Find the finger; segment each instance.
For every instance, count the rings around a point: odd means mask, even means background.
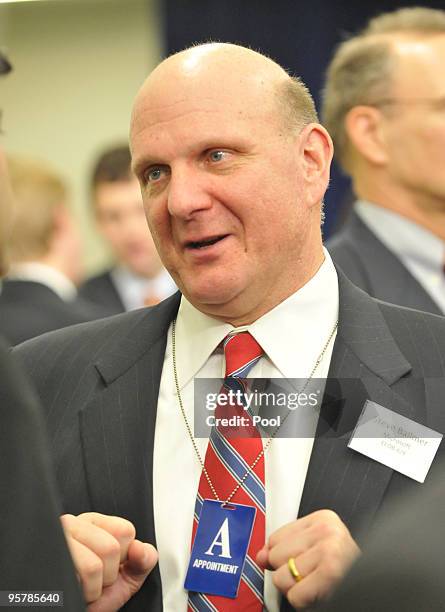
[[[257,564],[263,569],[266,570],[273,570],[274,568],[270,565],[268,557],[269,554],[269,550],[266,544],[257,554],[256,559]]]
[[[91,512],[89,513],[84,513],[79,515],[78,518],[87,521],[96,526],[99,527],[114,537],[120,543],[120,561],[123,562],[127,557],[129,544],[135,539],[135,529],[132,523],[124,518]]]
[[[309,575],[309,576],[298,583],[294,584],[287,593],[287,598],[292,607],[299,609],[313,606],[319,602],[327,598],[339,580],[331,581],[326,581],[319,571],[318,568]]]
[[[276,570],[273,574],[273,583],[285,596],[291,588],[302,583],[305,580],[316,570],[319,557],[311,551],[308,552],[295,558],[295,566],[302,579],[301,581],[297,583],[289,568],[287,561]]]
[[[325,509],[316,511],[283,526],[274,532],[269,538],[268,543],[269,547],[272,547],[281,541],[299,534],[317,524],[322,524],[336,522],[342,523],[340,517],[334,512],[330,510]]]
[[[280,539],[274,546],[270,547],[268,558],[268,562],[274,569],[278,568],[287,562],[290,556],[295,558],[323,542],[334,541],[342,542],[345,538],[349,538],[349,533],[346,527],[338,518],[328,517],[319,517],[307,524],[303,530],[295,531],[291,531],[288,537]]]
[[[103,593],[101,598],[88,607],[88,612],[112,612],[121,608],[141,587],[150,572],[156,564],[158,559],[158,554],[156,550],[153,546],[134,540],[129,548],[128,559],[121,567],[119,577],[115,584],[104,589]]]
[[[286,564],[287,564],[289,558],[291,557],[295,558],[305,553],[319,541],[317,534],[309,529],[307,529],[299,534],[292,534],[292,536],[286,539],[281,541],[277,544],[269,549],[268,556],[268,563],[273,569],[277,569]]]
[[[61,519],[62,525],[64,529],[70,536],[93,552],[101,561],[103,578],[102,577],[103,587],[114,583],[118,575],[121,555],[121,547],[119,541],[112,535],[100,527],[82,518],[82,515],[77,517],[70,515],[64,515]]]
[[[101,559],[96,555],[87,547],[73,538],[68,534],[66,538],[73,562],[80,581],[84,598],[87,603],[94,602],[101,596],[103,585],[103,565]]]
[[[273,579],[274,584],[282,593],[286,595],[291,604],[297,608],[311,605],[324,598],[330,593],[345,573],[353,559],[352,555],[346,553],[336,540],[319,542],[319,543],[295,559],[295,566],[302,577],[302,581],[296,582],[289,569],[287,563],[274,572]]]
[[[280,541],[292,538],[300,533],[305,529],[306,523],[305,519],[304,518],[298,519],[279,528],[274,533],[269,536],[267,543],[269,549],[277,545]]]
[[[130,578],[142,583],[153,569],[158,561],[158,554],[156,549],[151,545],[138,540],[134,540],[129,548],[127,561],[124,565],[125,574]]]

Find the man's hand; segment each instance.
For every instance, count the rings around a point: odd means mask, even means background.
[[[266,569],[274,570],[273,583],[287,598],[290,604],[296,609],[307,607],[328,596],[336,584],[343,576],[360,552],[358,547],[346,527],[337,514],[329,510],[320,510],[284,526],[271,535],[267,545],[258,553],[257,562]],[[289,558],[295,558],[295,566],[303,579],[297,583],[290,571],[288,565]]]
[[[67,541],[82,588],[84,597],[88,605],[88,612],[114,612],[120,609],[140,588],[150,572],[156,564],[158,556],[154,547],[136,540],[134,526],[128,521],[122,518],[94,513],[85,513],[78,516],[62,515],[61,520]]]

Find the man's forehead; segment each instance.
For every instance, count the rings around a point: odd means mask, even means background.
[[[430,35],[420,35],[405,33],[399,33],[393,36],[389,39],[393,52],[399,59],[411,61],[416,58],[420,60],[429,60],[441,52],[445,52],[445,33]]]
[[[265,83],[255,87],[245,87],[234,91],[232,87],[222,86],[218,79],[207,80],[197,79],[183,79],[164,83],[158,88],[155,83],[149,83],[141,92],[135,105],[132,119],[131,138],[133,146],[140,133],[161,132],[173,129],[177,132],[181,130],[187,131],[189,121],[199,121],[200,129],[204,132],[206,127],[213,125],[220,131],[229,124],[261,120],[262,117],[271,115],[276,116],[277,93]]]
[[[264,97],[246,91],[245,95],[234,95],[230,90],[213,86],[208,88],[200,87],[176,87],[164,92],[156,91],[152,96],[149,92],[138,101],[133,114],[133,131],[139,127],[148,128],[152,126],[173,125],[175,121],[184,122],[195,117],[199,117],[201,121],[222,120],[224,115],[229,121],[248,119],[257,119],[271,108],[276,98],[265,94]]]
[[[415,92],[419,96],[429,94],[422,89],[431,90],[431,96],[437,89],[437,94],[445,95],[445,79],[443,75],[443,64],[445,60],[445,34],[437,34],[432,36],[414,36],[400,35],[392,39],[391,43],[395,61],[394,84],[404,90]]]
[[[276,88],[276,81],[261,79],[260,75],[250,74],[240,77],[229,75],[223,71],[202,71],[198,74],[174,74],[166,75],[162,80],[154,79],[148,79],[139,94],[135,106],[135,110],[144,109],[156,113],[174,110],[193,101],[198,107],[200,101],[203,108],[209,104],[218,105],[236,104],[239,108],[247,107],[255,101],[260,99],[264,104],[272,97]]]

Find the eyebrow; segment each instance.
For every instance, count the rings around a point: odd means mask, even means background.
[[[156,165],[160,165],[164,166],[169,164],[162,161],[158,158],[155,158],[147,155],[142,157],[141,157],[131,164],[131,168],[134,174],[138,177],[142,171],[146,168],[150,166]]]

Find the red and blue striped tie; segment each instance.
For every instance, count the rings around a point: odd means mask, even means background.
[[[224,436],[224,430],[218,427],[212,428],[205,458],[205,467],[220,500],[225,501],[248,471],[247,476],[230,501],[239,504],[254,506],[257,511],[237,597],[234,599],[194,592],[189,593],[189,609],[196,612],[207,611],[229,612],[234,611],[259,612],[263,611],[264,591],[264,572],[256,563],[257,552],[265,545],[265,481],[264,456],[262,455],[252,469],[250,469],[262,452],[262,440],[254,426],[250,425],[237,435]],[[246,392],[246,383],[244,379],[263,354],[262,348],[248,332],[242,332],[225,337],[224,348],[226,367],[223,389]],[[195,508],[192,542],[193,544],[203,500],[213,499],[214,495],[203,472],[200,479]],[[243,406],[231,407],[217,406],[215,416],[225,411],[223,416],[248,415]]]

